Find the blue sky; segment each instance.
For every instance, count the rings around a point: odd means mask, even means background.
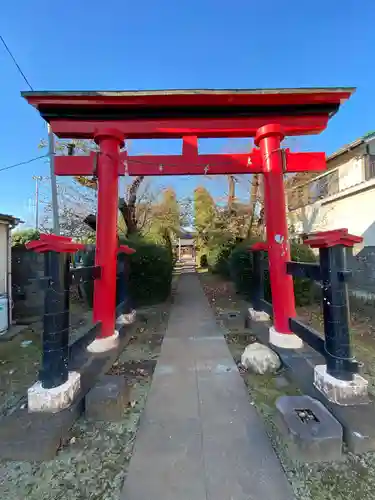
[[[372,0],[361,0],[360,5],[353,0],[301,2],[296,0],[259,2],[248,0],[233,0],[229,2],[206,0],[175,1],[161,0],[90,2],[67,0],[62,2],[18,0],[4,3],[0,22],[0,31],[35,89],[42,90],[205,88],[247,88],[315,86],[357,86],[357,92],[331,121],[327,130],[319,136],[293,139],[291,148],[331,152],[371,130],[375,130],[375,74],[374,65],[375,31],[374,27],[375,5]],[[35,111],[18,95],[27,88],[4,49],[0,46],[1,89],[0,96],[0,168],[38,156],[37,144],[46,134],[45,124]],[[32,219],[33,175],[48,175],[48,165],[41,160],[34,163],[0,173],[0,212],[13,214],[26,219]],[[200,180],[195,178],[168,178],[162,181],[164,185],[172,184],[180,196],[188,195]],[[134,150],[141,152],[177,152],[178,143],[147,144],[134,145]],[[244,148],[244,143],[214,141],[204,145],[206,150],[215,151]],[[207,181],[217,198],[225,191],[225,181]]]

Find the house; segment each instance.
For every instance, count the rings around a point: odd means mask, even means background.
[[[196,255],[195,240],[195,236],[191,233],[180,233],[176,243],[176,247],[178,258],[178,260],[194,260]]]
[[[366,135],[341,148],[327,158],[327,171],[306,180],[296,175],[287,181],[288,215],[291,235],[297,237],[307,233],[343,228],[347,228],[350,233],[363,237],[363,244],[354,250],[355,259],[350,260],[351,267],[356,271],[354,281],[357,288],[367,293],[375,294],[375,132]]]
[[[0,334],[7,330],[12,321],[12,293],[11,270],[11,230],[21,222],[20,220],[12,216],[4,214],[0,214]],[[3,313],[5,307],[6,311]]]

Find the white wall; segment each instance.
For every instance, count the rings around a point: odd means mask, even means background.
[[[0,223],[0,294],[4,294],[8,292],[7,287],[8,262],[8,237],[7,239],[8,231],[8,225],[6,224]]]
[[[338,171],[339,173],[339,190],[341,191],[356,185],[364,181],[365,180],[364,173],[364,161],[365,161],[363,156],[357,156],[350,159],[341,165]]]
[[[192,239],[180,239],[179,241],[181,246],[194,246],[192,245],[193,241]]]
[[[368,142],[368,148],[369,154],[374,155],[375,155],[375,141],[374,139]]]
[[[375,246],[375,180],[370,180],[343,193],[339,193],[326,199],[289,212],[289,223],[293,225],[296,233],[307,233],[311,232],[343,228],[348,228],[349,232],[355,235],[364,237],[363,246]]]

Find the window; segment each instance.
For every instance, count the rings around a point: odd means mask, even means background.
[[[365,180],[367,181],[371,179],[375,178],[375,155],[367,155],[365,161]]]
[[[323,199],[331,195],[336,194],[339,190],[339,177],[338,170],[336,170],[327,174],[312,182],[310,188],[310,204],[318,200]]]

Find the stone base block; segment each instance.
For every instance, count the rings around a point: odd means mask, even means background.
[[[353,381],[345,381],[337,379],[328,374],[326,365],[316,365],[314,371],[314,386],[331,402],[343,406],[350,406],[369,403],[368,392],[368,381],[359,374],[353,374]]]
[[[243,312],[238,310],[231,310],[227,309],[229,310],[224,310],[219,313],[219,318],[223,326],[228,329],[237,330],[243,330],[245,326],[245,318]]]
[[[133,310],[131,312],[127,314],[123,314],[117,318],[116,323],[120,325],[132,324],[133,323],[136,321],[136,312],[137,311]]]
[[[343,429],[340,424],[325,407],[321,402],[308,396],[282,396],[276,401],[277,417],[278,426],[284,437],[288,446],[292,459],[302,463],[309,462],[321,462],[336,461],[341,459],[342,455]]]
[[[87,346],[87,350],[92,353],[102,353],[117,348],[119,343],[119,332],[115,330],[115,333],[108,337],[99,338],[95,339],[92,343]]]
[[[26,409],[18,408],[10,414],[2,417],[0,429],[0,458],[3,460],[8,460],[32,462],[38,462],[55,459],[58,450],[62,444],[70,439],[70,429],[81,413],[81,402],[74,402],[68,409],[56,413],[38,412],[30,412]]]
[[[273,326],[269,330],[269,343],[277,347],[288,349],[299,349],[303,347],[303,343],[301,339],[297,335],[293,334],[289,334],[281,333],[277,332]]]
[[[121,376],[109,375],[105,375],[91,390],[86,396],[85,401],[85,414],[87,419],[98,421],[105,421],[112,422],[121,420],[123,417],[124,408],[129,404],[130,389],[126,382],[125,378]]]
[[[251,308],[249,308],[248,310],[249,318],[252,320],[250,321],[259,322],[266,322],[270,320],[270,317],[266,312],[262,311],[256,311],[255,309]]]
[[[44,412],[55,413],[70,407],[79,391],[80,391],[80,374],[77,372],[70,372],[67,381],[63,384],[55,388],[47,389],[43,388],[40,381],[38,381],[28,389],[28,412]]]

